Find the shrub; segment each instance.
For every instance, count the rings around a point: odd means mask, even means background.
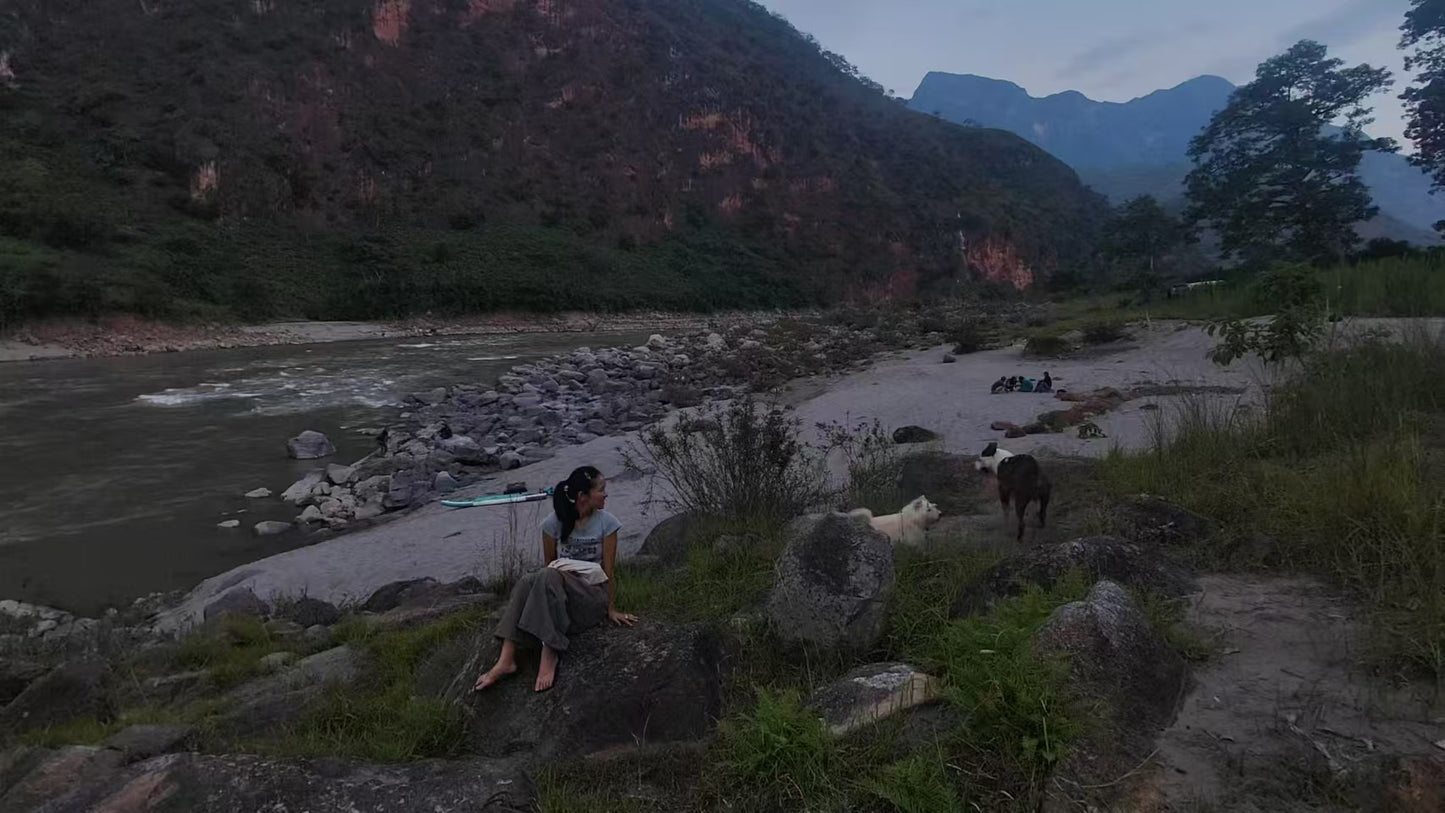
[[[1060,335],[1048,333],[1032,335],[1027,341],[1024,348],[1024,355],[1031,357],[1056,357],[1064,355],[1072,349],[1070,343]]]
[[[839,496],[840,503],[847,508],[866,507],[878,513],[891,513],[900,507],[903,496],[899,489],[899,477],[902,471],[902,460],[898,454],[897,447],[875,418],[871,423],[861,422],[852,427],[840,423],[818,424],[817,428],[827,451],[841,453],[847,472],[847,482]]]
[[[956,324],[948,335],[954,346],[953,353],[961,355],[979,352],[990,348],[996,339],[996,325],[986,321],[975,319],[969,319]]]
[[[635,470],[651,470],[666,484],[661,501],[680,511],[693,512],[730,521],[747,522],[789,519],[827,500],[827,479],[822,458],[799,439],[797,420],[788,418],[781,409],[760,405],[750,396],[743,396],[724,408],[709,407],[696,418],[660,423],[643,433],[638,443],[623,450],[627,465]]]
[[[1083,329],[1083,341],[1088,344],[1107,344],[1122,341],[1129,338],[1129,334],[1123,322],[1112,320],[1101,320],[1086,325]]]

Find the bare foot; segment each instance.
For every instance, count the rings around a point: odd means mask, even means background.
[[[550,647],[544,646],[541,654],[538,673],[534,687],[535,692],[544,692],[552,688],[555,682],[557,668],[559,657],[558,652]]]
[[[517,666],[515,662],[503,663],[499,662],[486,672],[480,675],[473,687],[473,691],[481,691],[496,684],[504,677],[511,675],[517,671]]]

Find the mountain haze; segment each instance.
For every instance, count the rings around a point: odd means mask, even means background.
[[[1064,163],[1009,133],[962,128],[915,114],[858,81],[810,40],[755,3],[725,0],[11,0],[0,11],[0,318],[124,309],[145,312],[362,318],[428,310],[527,309],[784,305],[846,295],[883,296],[973,273],[1027,285],[1088,257],[1090,236],[1106,207]],[[958,250],[960,231],[971,249],[967,269]]]
[[[951,121],[1005,129],[1032,141],[1075,168],[1088,184],[1117,203],[1138,194],[1152,194],[1169,204],[1182,198],[1184,176],[1189,172],[1188,143],[1226,103],[1236,86],[1217,76],[1202,76],[1124,103],[1096,102],[1073,90],[1037,99],[1012,82],[976,76],[931,72],[925,77],[909,103],[913,109]],[[1360,172],[1381,211],[1380,217],[1360,229],[1365,236],[1387,235],[1419,242],[1436,242],[1432,224],[1445,218],[1445,199],[1430,194],[1430,179],[1400,155],[1366,153]]]

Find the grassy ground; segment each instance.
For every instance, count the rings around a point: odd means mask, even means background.
[[[948,615],[960,584],[978,575],[998,558],[947,539],[926,551],[899,552],[896,598],[879,651],[857,655],[786,646],[754,627],[745,627],[719,734],[699,758],[682,759],[665,771],[635,766],[552,773],[543,777],[541,810],[866,810],[941,811],[975,809],[1026,809],[1037,798],[1043,779],[1082,724],[1070,718],[1059,665],[1037,660],[1027,645],[1033,633],[1059,605],[1081,597],[1089,585],[1081,578],[1069,579],[1052,591],[1034,590],[977,619],[951,620]],[[621,578],[624,605],[655,618],[724,618],[755,604],[770,582],[778,544],[770,540],[736,553],[718,554],[704,538],[696,542],[685,567],[669,572],[627,572]],[[803,706],[807,695],[859,664],[902,659],[941,677],[946,699],[937,724],[920,730],[888,722],[857,737],[834,741],[825,736],[819,719]],[[659,785],[671,791],[655,797]]]
[[[1188,401],[1177,416],[1177,433],[1143,454],[1111,454],[1102,472],[1108,487],[1118,493],[1154,492],[1226,523],[1228,533],[1239,545],[1202,553],[1214,566],[1254,564],[1296,572],[1322,572],[1373,608],[1385,654],[1394,661],[1445,678],[1445,385],[1445,337],[1415,334],[1401,342],[1367,341],[1356,346],[1325,349],[1306,361],[1300,375],[1272,391],[1263,410],[1254,415],[1225,414]],[[1264,551],[1263,561],[1243,562],[1231,550]],[[1261,534],[1274,542],[1260,546]]]
[[[1436,316],[1445,314],[1445,260],[1433,257],[1376,260],[1317,272],[1330,312],[1343,316],[1396,317]],[[1257,295],[1248,278],[1229,278],[1223,285],[1201,288],[1180,297],[1141,303],[1131,294],[1077,299],[1057,304],[1052,312],[1056,321],[1049,330],[1085,329],[1100,322],[1141,318],[1200,320],[1269,316],[1277,304]]]
[[[309,641],[276,634],[275,627],[253,617],[224,617],[221,623],[192,632],[174,645],[121,661],[118,673],[120,710],[112,719],[83,718],[63,725],[22,732],[17,740],[35,745],[97,744],[128,725],[148,723],[190,724],[197,729],[197,745],[203,750],[217,752],[237,751],[292,756],[336,755],[381,762],[400,762],[453,755],[462,740],[463,720],[459,710],[418,684],[428,660],[445,650],[470,647],[487,616],[485,610],[468,610],[428,623],[406,628],[382,628],[358,615],[341,621],[326,641]],[[328,687],[323,701],[298,718],[291,726],[264,738],[238,741],[218,733],[216,722],[228,709],[223,693],[239,684],[264,677],[267,671],[260,659],[274,652],[291,652],[300,657],[343,644],[363,651],[363,674],[353,685]],[[201,695],[179,703],[160,703],[140,689],[146,678],[195,670],[208,673]],[[451,668],[450,661],[439,664],[444,671]]]

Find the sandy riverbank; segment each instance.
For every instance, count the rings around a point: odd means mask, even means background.
[[[913,423],[941,433],[945,451],[972,454],[1002,434],[989,428],[997,420],[1026,424],[1042,412],[1062,406],[1052,396],[1029,394],[990,395],[988,386],[1001,375],[1052,373],[1061,388],[1083,391],[1105,386],[1126,390],[1153,385],[1221,389],[1208,397],[1226,406],[1257,399],[1263,372],[1249,364],[1220,369],[1205,358],[1213,341],[1198,328],[1158,323],[1137,333],[1135,341],[1045,363],[1023,359],[1018,346],[966,356],[953,364],[940,363],[946,348],[891,354],[861,373],[795,382],[781,394],[808,430],[819,422],[854,422],[876,418],[889,429]],[[433,503],[397,520],[237,568],[203,582],[164,622],[170,627],[191,623],[214,596],[240,584],[264,597],[306,595],[336,603],[362,599],[378,587],[398,580],[427,577],[448,581],[471,575],[487,579],[513,566],[538,561],[535,529],[550,509],[544,503],[531,503],[515,508],[448,509]],[[652,527],[668,515],[667,508],[649,501],[657,496],[647,478],[625,475],[621,452],[636,436],[623,434],[557,450],[557,456],[468,489],[463,494],[497,491],[503,481],[525,480],[532,488],[556,483],[577,465],[594,464],[609,476],[609,509],[626,523],[621,538],[623,556],[634,554]],[[1182,395],[1138,398],[1095,420],[1109,439],[1081,440],[1073,433],[1034,436],[1006,442],[1009,450],[1100,456],[1113,447],[1138,448],[1148,443],[1156,420],[1168,416]]]
[[[740,318],[748,319],[773,318],[778,314],[746,314],[714,315],[643,312],[628,314],[565,313],[547,316],[528,314],[497,314],[467,319],[445,320],[418,318],[394,322],[296,321],[251,325],[170,325],[129,317],[113,317],[95,321],[54,321],[24,326],[0,337],[0,362],[24,361],[61,358],[97,357],[273,345],[294,345],[426,336],[616,331],[625,332],[671,331],[699,327],[715,319]]]

